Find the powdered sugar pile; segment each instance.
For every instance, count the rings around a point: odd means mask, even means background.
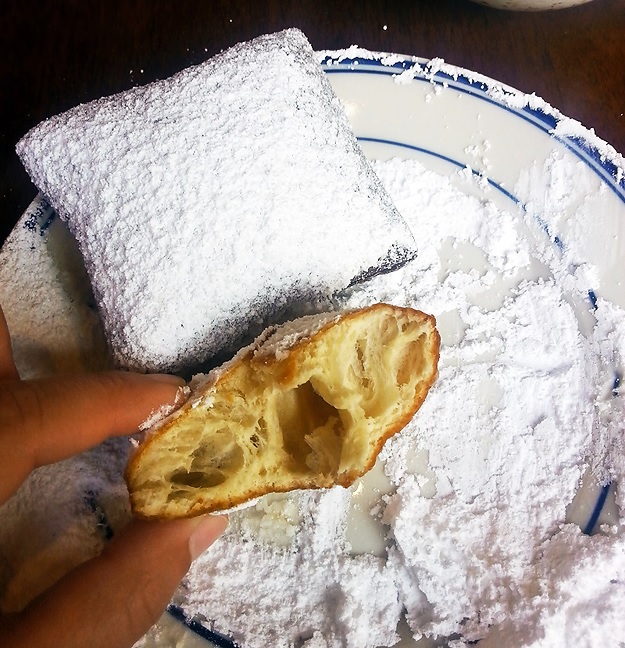
[[[617,526],[591,538],[567,521],[567,510],[589,466],[613,477],[623,476],[621,398],[605,392],[605,383],[622,364],[625,347],[625,313],[613,303],[600,303],[589,331],[579,304],[587,300],[591,270],[570,274],[571,258],[580,251],[572,238],[566,254],[545,240],[568,201],[578,201],[574,190],[564,197],[561,182],[570,182],[568,165],[555,155],[544,170],[549,191],[541,183],[532,195],[542,195],[541,220],[529,204],[525,217],[455,190],[448,179],[426,170],[418,162],[394,160],[374,166],[421,246],[416,260],[395,274],[377,278],[348,297],[348,307],[381,300],[417,307],[436,314],[443,339],[439,378],[413,422],[385,446],[376,474],[366,476],[350,497],[344,489],[293,495],[233,514],[229,534],[194,564],[178,600],[187,613],[211,621],[246,646],[359,646],[393,645],[402,606],[414,637],[456,636],[455,645],[482,638],[484,645],[566,646],[577,637],[581,642],[625,636],[625,624],[617,612],[625,607],[625,543]],[[374,554],[356,552],[351,527],[370,528]],[[522,193],[529,179],[520,178],[518,190]],[[581,205],[579,221],[588,218]]]
[[[231,529],[216,551],[200,558],[181,595],[185,607],[213,618],[215,608],[219,614],[219,628],[234,629],[244,645],[287,646],[297,644],[300,638],[313,639],[311,645],[325,645],[329,638],[354,646],[383,645],[392,637],[401,609],[392,579],[384,566],[384,560],[371,555],[351,556],[345,538],[345,519],[351,493],[340,488],[318,493],[303,493],[296,500],[299,513],[294,521],[298,531],[289,544],[282,541],[289,536],[272,520],[271,536],[278,534],[278,541],[261,533],[251,533],[244,520],[250,514],[244,511],[231,515]]]
[[[393,274],[377,278],[345,299],[346,308],[382,300],[418,307],[436,314],[443,341],[439,378],[412,424],[387,444],[377,467],[349,492],[343,489],[265,498],[251,509],[232,513],[229,533],[196,562],[175,598],[184,610],[251,646],[392,646],[403,613],[415,636],[456,636],[456,646],[476,637],[486,646],[554,646],[608,644],[625,635],[621,611],[625,605],[625,550],[620,523],[590,537],[568,522],[567,509],[585,472],[617,481],[616,501],[625,506],[622,396],[612,389],[625,352],[625,316],[620,305],[601,297],[589,308],[588,289],[601,287],[599,268],[584,260],[584,222],[593,215],[595,184],[574,165],[554,154],[545,166],[523,174],[516,188],[528,211],[503,210],[454,188],[452,180],[428,171],[417,162],[392,160],[374,166],[419,241],[419,255],[410,265]],[[47,249],[31,244],[41,234],[24,229],[11,239],[13,257],[30,263],[2,268],[14,278],[14,289],[2,292],[10,325],[30,339],[43,324],[12,303],[31,293],[32,276],[55,276],[38,310],[52,322],[68,322],[58,334],[61,348],[73,348],[72,310],[59,296],[64,275],[54,275]],[[121,470],[125,453],[112,445],[58,468],[88,477],[88,482],[55,478],[54,467],[35,478],[39,487],[44,484],[60,510],[76,510],[75,494],[91,489],[91,503],[99,502],[114,529],[127,513],[119,509],[119,486],[94,480],[96,459],[112,475]],[[90,554],[95,548],[62,531],[62,541],[41,552],[9,593],[17,605],[33,570],[52,574],[71,565],[66,556]],[[5,558],[20,563],[9,551],[39,551],[18,539],[25,528],[6,524],[2,535]],[[143,645],[175,645],[177,634],[161,624],[143,640]],[[41,373],[43,363],[17,341],[20,368]],[[37,542],[45,542],[44,527],[54,533],[47,508],[38,513],[36,507],[24,520],[42,520]],[[2,514],[11,516],[16,505],[30,511],[27,486]],[[80,527],[91,528],[94,514],[85,505]],[[561,221],[573,205],[579,216],[573,223]],[[569,235],[551,244],[558,226]],[[79,329],[96,340],[98,327]]]

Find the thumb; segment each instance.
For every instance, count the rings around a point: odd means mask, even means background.
[[[204,516],[196,518],[156,522],[132,521],[122,533],[111,541],[100,556],[83,564],[62,579],[21,613],[10,618],[5,635],[11,646],[57,645],[72,648],[88,645],[93,648],[129,648],[159,619],[177,586],[189,568],[191,561],[211,545],[226,528],[227,518],[223,516]]]

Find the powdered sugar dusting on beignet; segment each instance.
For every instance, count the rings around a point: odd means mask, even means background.
[[[69,226],[79,244],[98,304],[109,344],[118,366],[149,371],[198,371],[198,364],[220,352],[229,352],[244,345],[268,325],[328,308],[331,296],[355,281],[398,266],[415,255],[412,236],[362,153],[341,106],[304,35],[297,30],[287,30],[235,46],[200,65],[186,69],[171,78],[81,106],[41,123],[21,140],[17,149],[33,180]]]

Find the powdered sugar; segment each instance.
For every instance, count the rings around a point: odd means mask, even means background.
[[[590,285],[600,287],[593,264],[583,264],[584,272],[567,273],[572,259],[583,258],[579,240],[568,239],[566,248],[544,245],[567,200],[575,201],[583,221],[593,203],[561,188],[575,175],[578,186],[591,188],[556,155],[542,171],[552,180],[538,182],[539,173],[519,179],[518,192],[526,191],[527,218],[453,189],[448,179],[428,171],[416,162],[393,160],[375,167],[418,239],[420,255],[407,267],[352,291],[346,307],[382,300],[417,306],[436,313],[443,336],[440,377],[414,422],[384,448],[382,464],[359,487],[261,500],[252,510],[233,513],[228,535],[197,561],[176,599],[188,613],[216,621],[216,628],[242,639],[247,646],[292,645],[299,637],[310,646],[369,646],[393,644],[402,608],[415,636],[460,634],[466,639],[483,637],[484,645],[571,645],[573,628],[567,618],[578,620],[578,637],[590,644],[595,637],[621,636],[623,541],[617,527],[604,536],[583,536],[567,519],[567,508],[587,467],[603,477],[620,478],[624,473],[622,443],[622,397],[612,395],[615,368],[621,367],[625,348],[624,312],[616,303],[598,297],[590,328],[579,310]],[[387,535],[387,540],[372,542],[377,552],[361,554],[350,542],[350,518],[363,500],[356,528]],[[171,645],[158,628],[144,640],[144,645]],[[540,193],[544,197],[538,210],[530,206]],[[618,488],[615,497],[623,505],[623,489]],[[119,520],[112,508],[106,515]]]
[[[147,430],[153,427],[158,423],[162,421],[183,404],[190,394],[190,388],[187,386],[182,386],[177,392],[173,403],[164,405],[151,412],[147,419],[138,428],[143,431]]]
[[[623,412],[611,395],[608,403],[601,385],[622,361],[623,311],[614,304],[596,311],[597,322],[587,336],[580,333],[579,302],[587,297],[589,273],[567,275],[573,256],[582,253],[575,239],[568,241],[566,254],[548,251],[541,237],[561,224],[553,208],[564,200],[558,179],[576,170],[557,168],[563,161],[554,158],[544,172],[552,178],[550,194],[539,182],[530,193],[544,196],[540,224],[530,204],[524,218],[454,190],[447,179],[427,171],[417,162],[393,160],[375,167],[416,236],[420,253],[409,266],[353,292],[347,303],[350,307],[381,300],[415,306],[436,313],[443,337],[439,378],[413,422],[385,446],[381,457],[387,479],[375,482],[388,494],[372,498],[372,514],[387,530],[387,540],[376,560],[381,589],[368,590],[367,606],[352,621],[364,633],[356,638],[332,621],[332,612],[311,640],[311,645],[338,646],[392,645],[397,617],[393,601],[401,602],[414,637],[460,635],[454,645],[481,638],[488,645],[568,645],[573,629],[566,619],[578,603],[594,611],[599,597],[606,596],[606,618],[616,623],[616,636],[625,636],[615,614],[625,594],[613,580],[620,578],[620,559],[597,573],[591,590],[582,589],[598,556],[621,556],[623,543],[619,533],[590,539],[567,521],[567,510],[588,467],[620,476],[622,419],[614,422],[614,411]],[[336,531],[322,535],[329,521],[321,501],[330,494],[287,497],[289,507],[298,502],[319,528],[290,523],[291,553],[276,555],[272,540],[245,530],[248,515],[257,529],[262,510],[243,512],[226,543],[217,545],[191,569],[181,603],[189,613],[200,612],[249,646],[282,645],[286,633],[274,634],[273,627],[287,628],[292,639],[311,637],[308,621],[321,604],[315,578],[296,569],[296,555],[317,566],[339,600],[351,600],[355,584],[364,589],[373,576]],[[220,573],[245,572],[246,603],[242,604],[229,578],[221,586]],[[355,505],[337,488],[334,515]],[[603,627],[598,619],[587,628],[587,636],[597,636]],[[282,593],[297,582],[307,582],[283,600]],[[245,571],[241,551],[255,568]],[[604,411],[612,413],[611,426],[606,424]]]
[[[352,558],[348,554],[344,535],[345,517],[349,502],[349,492],[339,488],[317,493],[303,493],[289,508],[297,507],[297,516],[301,518],[294,538],[290,543],[269,541],[261,534],[237,531],[243,523],[237,521],[236,515],[246,515],[245,511],[231,515],[231,529],[215,550],[211,549],[196,561],[193,575],[187,580],[185,589],[181,594],[185,607],[207,618],[215,618],[214,610],[218,607],[220,614],[218,628],[233,629],[236,637],[249,646],[268,645],[279,647],[292,646],[301,639],[313,639],[310,645],[337,646],[346,641],[350,645],[381,645],[395,640],[395,627],[400,611],[395,589],[381,559],[367,555]],[[241,594],[244,590],[250,594],[247,604],[241,605]]]
[[[316,63],[309,43],[300,31],[292,29],[236,45],[204,63],[157,82],[81,106],[43,122],[21,139],[17,149],[34,181],[69,226],[83,254],[112,353],[119,366],[144,371],[196,371],[218,353],[232,353],[271,322],[315,311],[351,282],[400,264],[413,255],[413,243],[403,222],[368,165],[322,69]]]
[[[305,316],[296,320],[286,323],[275,332],[269,333],[266,338],[260,342],[254,353],[260,358],[267,357],[274,357],[278,359],[284,358],[288,354],[290,349],[300,341],[313,336],[325,326],[338,319],[337,313],[328,312],[314,315]]]
[[[232,513],[228,535],[195,563],[176,600],[188,613],[240,639],[245,646],[372,646],[393,644],[403,607],[414,636],[451,635],[450,645],[464,645],[473,637],[486,646],[525,646],[616,645],[625,637],[622,613],[625,603],[624,545],[620,515],[600,535],[586,536],[572,522],[571,501],[581,481],[618,480],[613,492],[621,509],[625,506],[623,430],[623,398],[618,388],[625,358],[625,330],[622,294],[606,274],[623,255],[623,227],[606,216],[606,187],[583,166],[557,152],[523,172],[511,189],[520,199],[504,208],[494,199],[485,162],[492,152],[484,141],[470,151],[482,173],[478,178],[469,168],[444,178],[413,162],[392,160],[375,167],[416,236],[420,253],[408,267],[352,291],[343,305],[356,306],[380,300],[415,306],[435,313],[443,338],[440,377],[414,421],[385,447],[381,463],[349,492],[342,489],[263,499],[251,510]],[[175,646],[177,639],[159,626],[143,641],[144,645]],[[15,330],[28,330],[17,292],[9,292]],[[480,196],[454,189],[474,184]],[[525,97],[525,104],[540,105],[538,98]],[[454,72],[438,60],[436,70]],[[30,308],[47,310],[46,300]],[[36,336],[29,330],[29,352]],[[590,226],[600,218],[602,230]]]

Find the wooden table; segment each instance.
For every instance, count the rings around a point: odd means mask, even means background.
[[[444,58],[447,62],[474,70],[526,92],[535,92],[565,114],[592,128],[619,151],[625,154],[625,0],[597,0],[581,6],[557,11],[521,13],[493,10],[465,0],[346,0],[325,3],[315,0],[103,0],[3,0],[0,8],[2,93],[0,128],[0,242],[5,237],[36,193],[13,150],[17,139],[40,120],[80,103],[169,75],[182,68],[201,61],[236,42],[289,26],[301,27],[316,49],[335,49],[357,44],[369,49]]]

